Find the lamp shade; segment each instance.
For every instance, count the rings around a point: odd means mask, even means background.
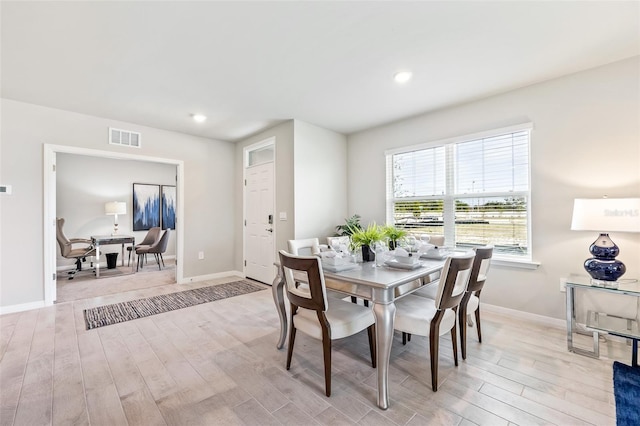
[[[603,198],[599,199],[575,199],[574,204],[571,229],[576,230],[606,232],[640,232],[640,198]]]
[[[105,203],[105,214],[108,215],[113,215],[126,214],[126,202],[117,202],[113,201],[115,202],[109,202]]]

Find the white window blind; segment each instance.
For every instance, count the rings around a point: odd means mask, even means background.
[[[530,126],[508,130],[498,130],[485,134],[481,137],[459,138],[455,141],[388,154],[387,159],[388,169],[388,221],[413,232],[446,236],[447,245],[466,248],[489,244],[495,245],[494,254],[499,257],[514,257],[531,260],[530,225],[529,150]]]

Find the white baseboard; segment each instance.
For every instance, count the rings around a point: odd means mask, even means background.
[[[524,319],[556,328],[566,329],[566,319],[559,319],[521,311],[489,304],[481,303],[482,309],[491,312],[511,317]]]
[[[38,301],[36,302],[31,302],[22,304],[6,306],[4,307],[0,307],[0,315],[13,313],[37,309],[45,307],[45,301]]]
[[[240,278],[246,278],[243,272],[237,271],[229,271],[211,274],[191,277],[185,277],[178,283],[181,284],[193,282],[197,282],[226,277],[232,275],[238,276]]]

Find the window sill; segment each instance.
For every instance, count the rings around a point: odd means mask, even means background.
[[[541,263],[527,260],[504,259],[499,259],[494,257],[490,263],[494,266],[512,268],[533,270],[537,269]]]

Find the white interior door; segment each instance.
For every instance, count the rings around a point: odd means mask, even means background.
[[[246,172],[245,206],[246,218],[245,243],[245,276],[264,283],[271,284],[276,276],[274,244],[274,169],[272,161],[254,166],[247,167]]]

